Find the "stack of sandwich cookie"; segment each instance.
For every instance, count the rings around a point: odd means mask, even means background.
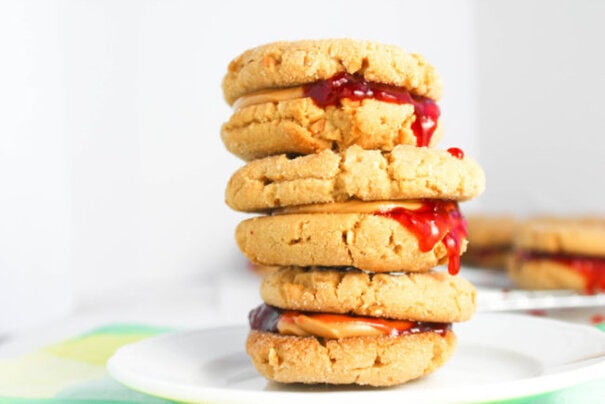
[[[471,284],[456,275],[467,243],[465,222],[457,204],[481,194],[485,181],[482,169],[459,149],[432,150],[440,135],[439,112],[436,101],[442,91],[437,73],[421,56],[409,54],[398,48],[365,41],[325,40],[275,43],[247,51],[232,62],[223,83],[226,101],[237,106],[231,119],[223,127],[223,140],[228,149],[245,160],[252,160],[233,175],[226,189],[226,203],[236,210],[263,214],[240,223],[235,234],[241,251],[256,265],[281,268],[265,277],[260,292],[265,303],[250,313],[251,330],[246,348],[259,372],[269,379],[284,382],[348,384],[386,386],[402,383],[422,376],[441,366],[452,354],[456,340],[450,323],[468,320],[475,310],[475,291]],[[448,264],[448,273],[433,271],[438,264]]]
[[[537,218],[528,221],[521,226],[517,232],[513,241],[514,246],[513,253],[508,266],[508,273],[513,282],[518,286],[528,289],[570,289],[586,293],[605,292],[605,218]]]

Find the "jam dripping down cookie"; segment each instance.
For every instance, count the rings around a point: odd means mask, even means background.
[[[395,220],[415,234],[419,243],[419,247],[422,252],[429,252],[440,240],[446,248],[448,257],[448,271],[451,275],[455,275],[459,272],[460,264],[461,246],[467,235],[466,222],[459,209],[456,201],[442,200],[424,200],[419,208],[413,210],[399,207],[383,211],[375,212],[375,215],[387,217]]]
[[[360,76],[342,72],[329,79],[308,84],[303,87],[304,95],[313,99],[314,103],[320,107],[325,108],[329,106],[339,106],[342,99],[360,100],[367,99],[374,99],[385,102],[397,104],[413,104],[415,119],[411,126],[413,132],[416,138],[416,146],[424,147],[429,145],[437,125],[440,114],[440,110],[436,102],[428,98],[414,95],[404,88],[380,83],[369,82]]]

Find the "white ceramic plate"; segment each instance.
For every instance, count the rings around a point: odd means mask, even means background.
[[[120,348],[108,363],[108,370],[115,379],[133,389],[156,396],[181,401],[215,403],[303,403],[328,402],[332,403],[443,402],[485,401],[527,396],[559,389],[605,376],[605,334],[595,329],[536,317],[507,314],[479,314],[470,322],[454,326],[458,337],[458,348],[453,358],[443,367],[427,377],[398,387],[381,389],[357,387],[286,385],[270,382],[258,375],[244,351],[244,342],[248,331],[248,327],[231,327],[174,333],[145,340]]]

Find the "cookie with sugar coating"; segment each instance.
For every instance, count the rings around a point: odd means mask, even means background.
[[[252,330],[247,338],[246,349],[259,373],[271,380],[286,383],[309,383],[354,384],[377,386],[390,386],[403,383],[423,376],[442,366],[453,353],[456,343],[455,334],[450,330],[444,335],[428,332],[394,337],[390,336],[356,337],[329,339],[283,335]]]
[[[337,313],[407,320],[438,322],[457,322],[469,320],[476,309],[475,290],[471,284],[460,276],[454,276],[441,272],[434,272],[415,274],[377,274],[353,270],[341,270],[310,268],[285,267],[268,275],[263,279],[260,290],[264,302],[273,306],[289,310]]]

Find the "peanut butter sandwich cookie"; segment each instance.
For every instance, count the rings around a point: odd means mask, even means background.
[[[483,214],[477,214],[473,215],[466,215],[468,237],[470,242],[465,253],[462,257],[462,263],[465,265],[482,268],[497,269],[506,269],[508,259],[511,253],[513,238],[516,232],[516,229],[519,224],[518,220],[509,215]]]
[[[339,156],[330,151],[293,160],[277,157],[252,162],[233,178],[227,190],[227,201],[233,207],[263,210],[277,206],[269,216],[257,217],[243,221],[236,230],[236,239],[243,253],[252,261],[260,265],[277,266],[351,266],[374,272],[424,272],[447,262],[451,273],[458,272],[460,257],[466,246],[466,229],[464,219],[459,210],[457,201],[472,198],[483,191],[485,179],[481,168],[456,148],[455,153],[409,146],[398,146],[390,153],[363,150],[357,146]]]
[[[327,149],[339,151],[356,144],[366,149],[390,150],[400,143],[421,146],[434,146],[441,136],[440,111],[436,103],[441,95],[441,81],[436,71],[422,56],[409,53],[395,46],[350,39],[333,39],[273,43],[246,51],[231,62],[223,82],[223,91],[226,101],[234,107],[234,113],[222,129],[222,138],[227,149],[242,159],[249,160],[282,153],[309,154]]]
[[[380,386],[389,386],[399,384],[426,375],[444,364],[455,350],[456,338],[450,323],[433,323],[325,313],[311,313],[278,309],[263,304],[250,313],[251,330],[246,343],[246,349],[259,373],[269,379],[286,383],[307,383],[354,384]]]
[[[384,386],[399,384],[423,376],[441,366],[452,355],[456,339],[450,323],[469,319],[475,310],[475,290],[466,280],[441,273],[413,274],[373,274],[351,269],[340,270],[317,268],[284,268],[264,278],[261,293],[265,303],[250,313],[251,332],[247,341],[247,350],[259,372],[268,378],[283,382],[324,383],[341,384],[351,383]]]
[[[587,293],[605,292],[605,218],[546,218],[531,220],[521,226],[514,240],[514,250],[513,255],[509,261],[508,272],[509,276],[518,286],[529,289],[571,289]]]

